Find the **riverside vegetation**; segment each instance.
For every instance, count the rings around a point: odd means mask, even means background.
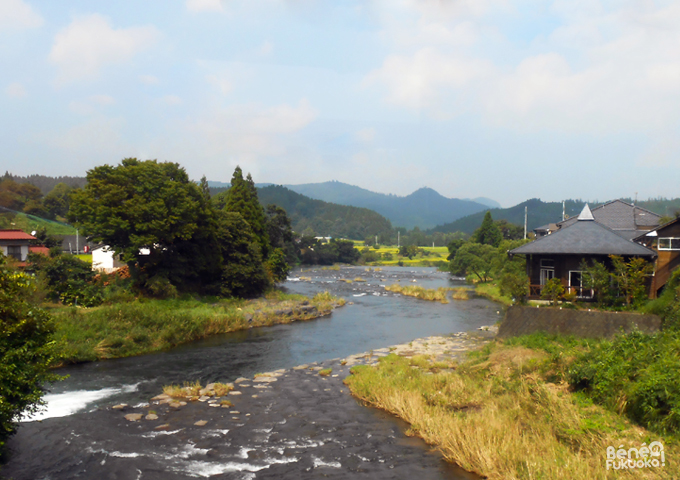
[[[377,367],[356,367],[346,381],[354,395],[371,404],[396,414],[411,424],[410,432],[437,446],[449,461],[492,479],[574,478],[679,478],[680,472],[680,361],[680,272],[676,272],[660,298],[646,305],[645,310],[663,318],[663,330],[653,336],[635,332],[610,339],[584,339],[536,334],[494,342],[469,355],[465,362],[444,364],[422,357],[412,359],[390,356],[381,359]],[[607,471],[605,464],[607,447],[637,449],[659,440],[665,447],[666,464],[660,468]]]
[[[642,427],[615,410],[602,406],[585,390],[574,391],[569,381],[573,362],[589,348],[586,341],[550,338],[535,335],[502,343],[497,342],[471,354],[469,360],[460,364],[440,362],[424,357],[407,358],[391,355],[380,359],[377,367],[355,366],[346,381],[354,395],[370,404],[395,414],[410,424],[409,432],[436,446],[447,460],[491,479],[523,479],[548,478],[580,479],[631,478],[676,478],[680,471],[676,462],[666,461],[665,468],[609,472],[605,466],[606,447],[640,448],[641,444],[662,440],[667,460],[680,456],[677,431]]]
[[[53,312],[56,328],[54,336],[58,346],[57,357],[61,362],[71,363],[137,355],[156,352],[212,335],[250,328],[310,319],[329,314],[335,306],[343,305],[345,300],[336,298],[326,292],[309,299],[301,295],[291,295],[273,291],[261,298],[252,300],[205,298],[201,299],[143,300],[86,309],[75,308],[59,309]]]
[[[469,296],[467,288],[452,288],[440,287],[436,289],[427,289],[421,286],[413,285],[404,286],[397,284],[385,286],[386,290],[391,292],[414,297],[424,300],[433,301],[437,301],[445,304],[449,303],[448,296],[448,292],[453,292],[452,297],[457,300],[467,300]]]

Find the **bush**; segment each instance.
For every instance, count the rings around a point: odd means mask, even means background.
[[[541,298],[550,300],[555,307],[558,301],[566,291],[558,278],[552,278],[546,282],[541,292]]]
[[[47,313],[31,304],[27,300],[33,288],[30,277],[24,274],[12,271],[7,267],[4,257],[0,254],[0,447],[4,446],[5,439],[16,430],[16,420],[23,414],[36,412],[42,404],[43,384],[59,379],[56,375],[50,373],[48,368],[53,358],[53,344],[51,340],[53,326]]]
[[[678,373],[680,369],[680,360],[677,353],[680,349],[680,338],[673,332],[665,332],[650,336],[635,332],[617,337],[612,341],[603,342],[576,359],[569,371],[569,382],[576,390],[584,390],[597,402],[626,415],[634,421],[652,430],[663,433],[679,432],[680,428],[680,383]]]

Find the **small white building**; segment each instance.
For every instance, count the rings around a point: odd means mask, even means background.
[[[92,249],[92,270],[107,273],[111,273],[126,265],[121,259],[121,254],[114,255],[114,251],[107,245],[102,245]],[[140,255],[150,255],[150,250],[146,248],[142,248],[138,251]]]
[[[120,253],[114,257],[114,251],[107,245],[102,245],[92,250],[92,270],[107,273],[112,273],[125,265],[120,259]]]

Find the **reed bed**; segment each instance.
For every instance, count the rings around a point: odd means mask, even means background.
[[[449,289],[442,287],[435,289],[427,289],[421,286],[411,285],[402,286],[397,284],[385,286],[385,290],[395,293],[399,293],[403,295],[410,296],[429,301],[438,301],[445,304],[449,303],[447,295]]]

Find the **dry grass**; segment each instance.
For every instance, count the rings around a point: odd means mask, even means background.
[[[469,298],[469,294],[470,290],[468,288],[462,287],[458,287],[460,288],[455,288],[451,289],[453,293],[452,294],[452,298],[455,300],[468,300]]]
[[[352,280],[343,278],[342,278],[337,281],[344,282],[350,284],[352,283]]]
[[[312,281],[311,277],[305,276],[301,276],[299,277],[300,281],[306,281],[310,282]]]
[[[227,395],[233,389],[233,385],[221,383],[213,383],[208,391],[197,381],[193,383],[185,383],[184,386],[174,385],[163,386],[163,393],[175,399],[182,399],[197,400],[201,395],[219,397]]]
[[[492,347],[498,349],[453,369],[436,372],[421,358],[409,360],[392,354],[382,359],[377,367],[354,367],[351,376],[345,380],[354,395],[373,405],[394,413],[411,424],[410,432],[438,448],[447,460],[493,480],[566,479],[598,479],[679,478],[680,470],[676,463],[667,462],[664,468],[606,471],[606,447],[611,446],[640,447],[641,443],[659,440],[658,436],[631,424],[621,417],[594,405],[581,395],[569,393],[565,386],[543,381],[538,368],[546,354],[522,347]],[[679,457],[680,448],[665,441],[666,459]]]
[[[229,392],[233,390],[234,388],[231,384],[217,383],[214,386],[213,390],[215,394],[215,396],[219,397],[222,396],[226,396]]]
[[[163,386],[163,393],[173,398],[183,398],[198,397],[200,391],[203,387],[201,386],[200,382],[197,381],[193,383],[185,383],[184,386],[174,385]]]
[[[419,286],[405,286],[394,284],[385,287],[386,290],[392,292],[408,296],[412,296],[421,299],[431,301],[438,301],[445,304],[449,302],[447,295],[448,289],[443,287],[436,289],[429,289]]]
[[[354,277],[354,282],[366,282],[366,280],[360,277],[356,277],[355,279]]]
[[[332,368],[327,368],[329,369],[324,369],[319,371],[318,374],[321,376],[329,376],[332,372]]]

